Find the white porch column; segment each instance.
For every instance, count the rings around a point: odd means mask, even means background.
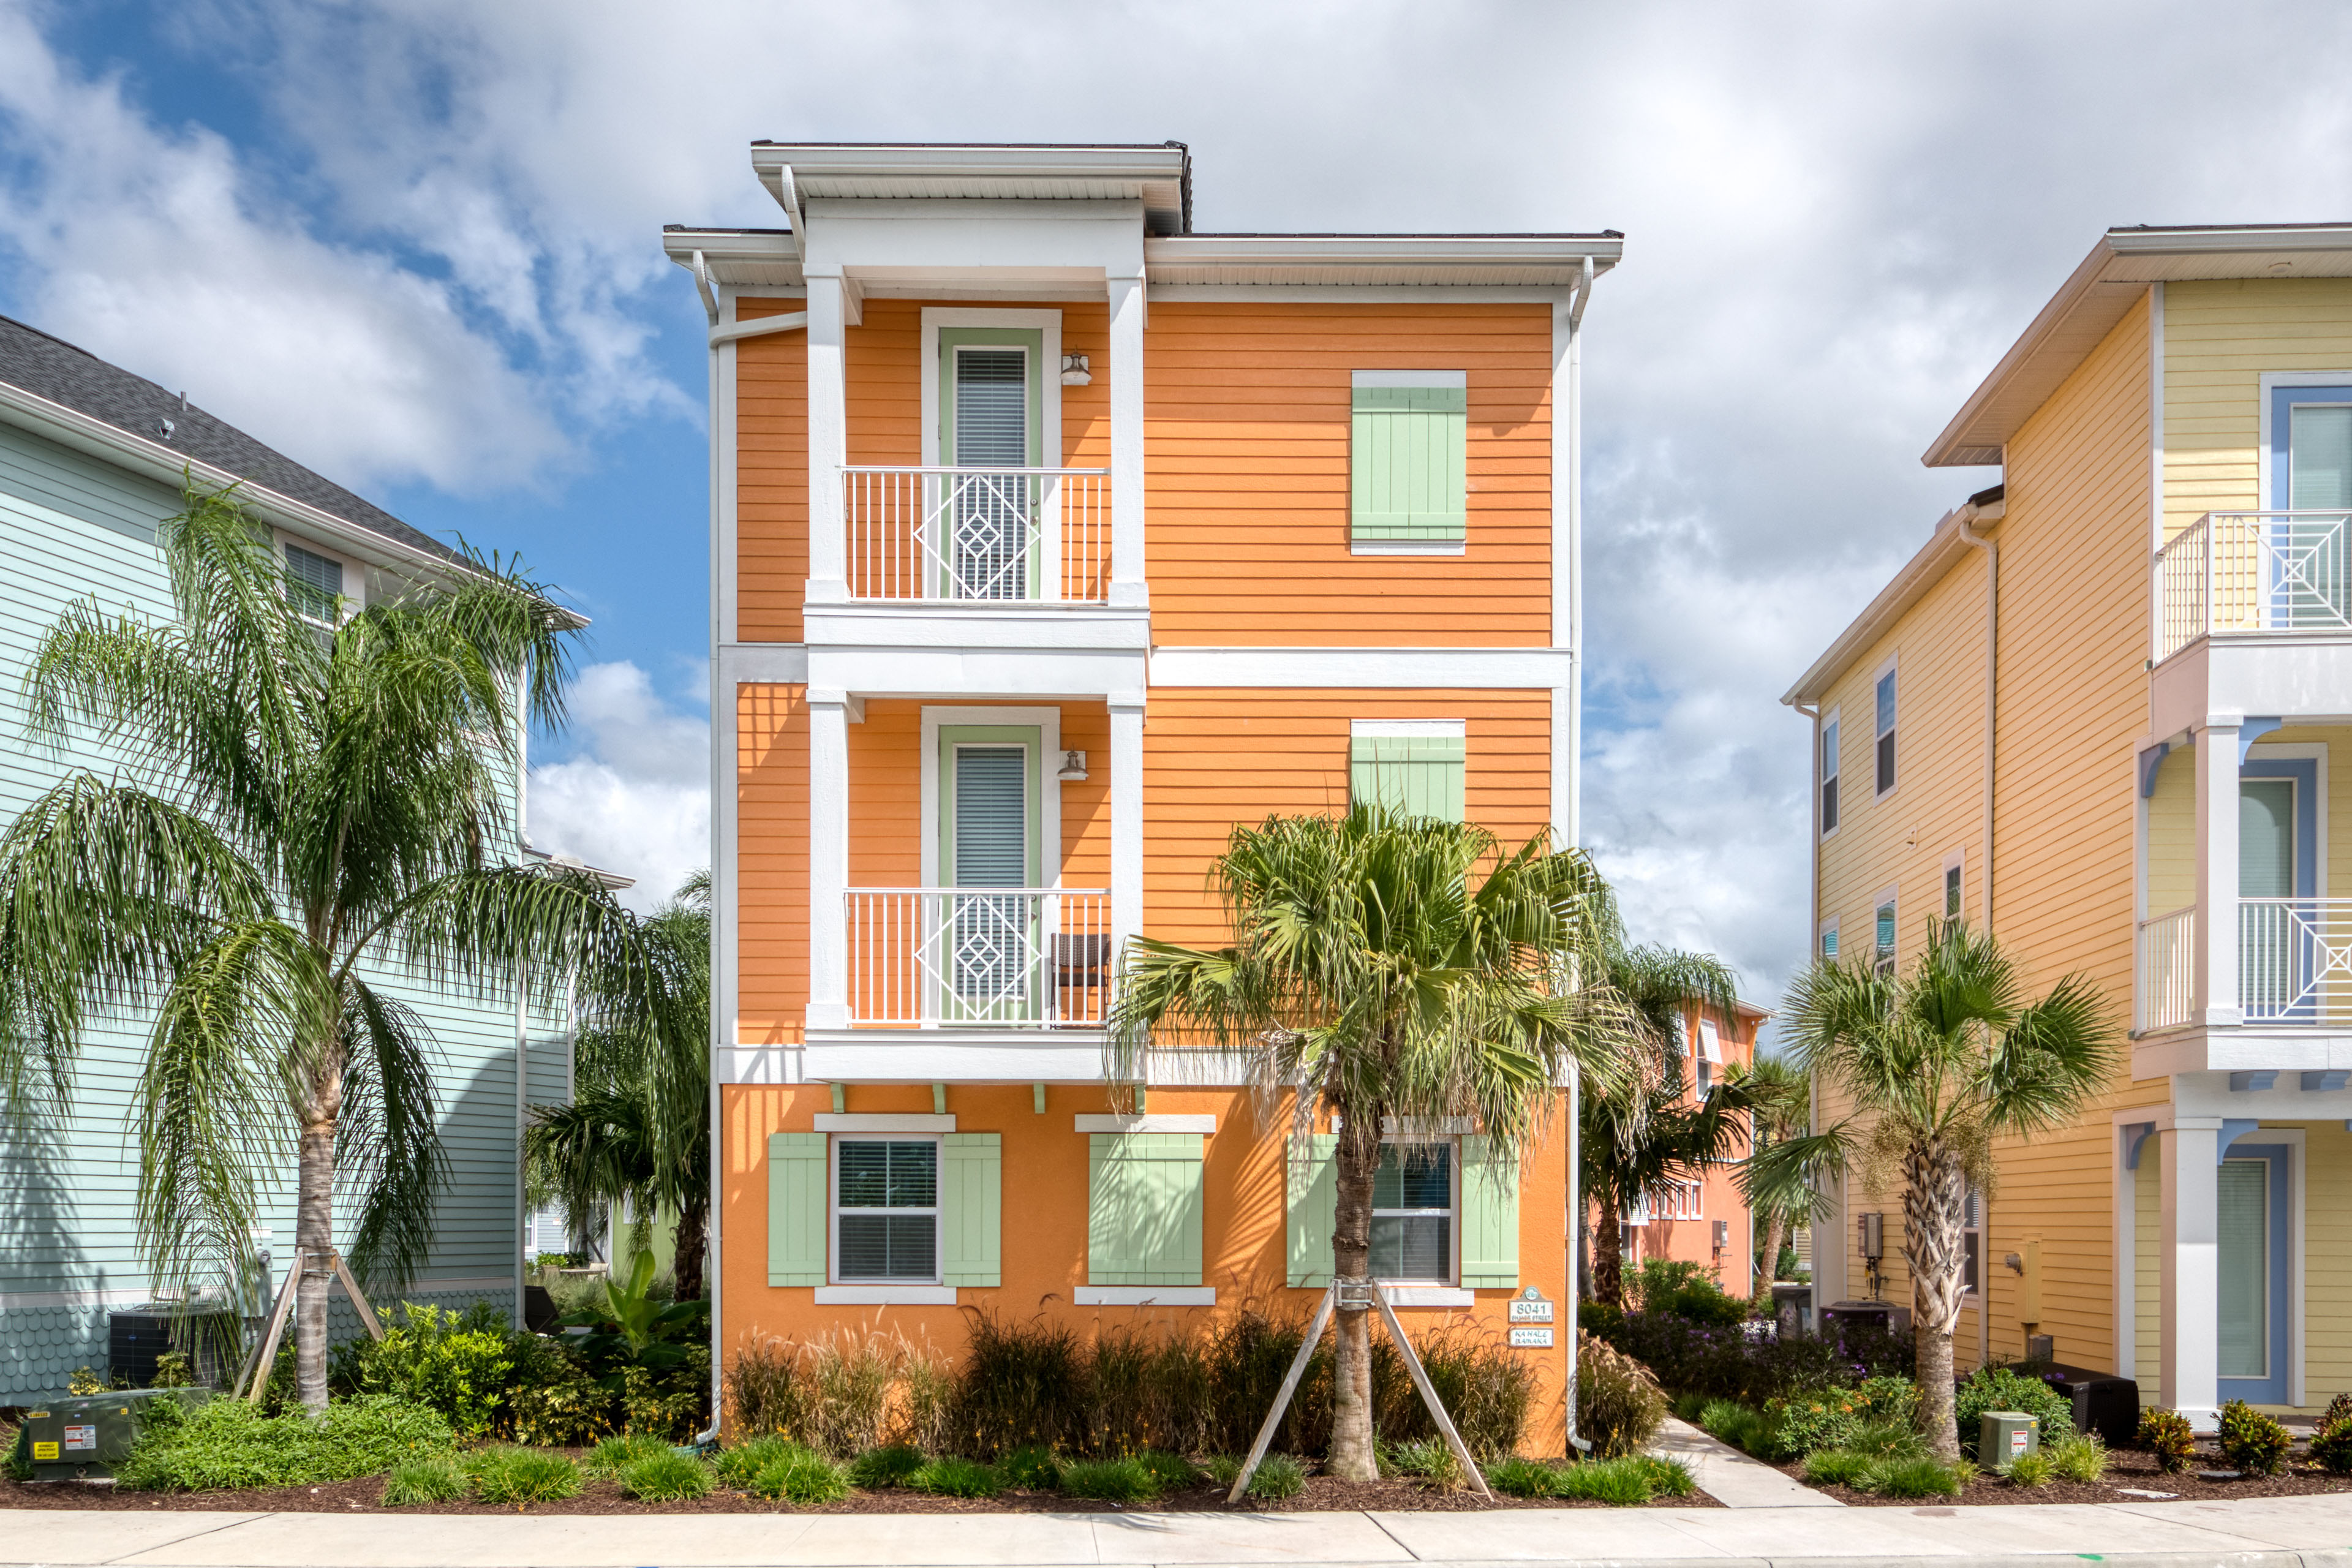
[[[808,693],[811,716],[809,846],[809,999],[805,1021],[809,1029],[847,1027],[845,906],[847,817],[846,694],[837,690],[813,689]]]
[[[1144,279],[1140,277],[1108,279],[1110,355],[1109,375],[1110,467],[1112,542],[1109,603],[1115,605],[1148,606],[1144,445]],[[1114,777],[1114,796],[1120,786]]]
[[[1110,920],[1113,963],[1124,953],[1129,938],[1141,931],[1143,925],[1144,822],[1142,788],[1144,708],[1140,693],[1113,695],[1108,706],[1110,740]]]
[[[844,483],[840,468],[846,459],[845,355],[846,314],[843,279],[837,274],[807,276],[806,373],[807,385],[809,574],[805,595],[809,602],[839,602],[846,598]]]
[[[2220,1118],[2175,1117],[2170,1127],[2160,1129],[2161,1207],[2160,1403],[2179,1411],[2200,1432],[2214,1431],[2218,1418],[2218,1233],[2217,1201]]]
[[[2210,1026],[2235,1026],[2242,1022],[2238,969],[2239,921],[2240,727],[2235,723],[2206,725],[2195,737],[2195,770],[2197,921],[2193,1013],[2196,1023]]]

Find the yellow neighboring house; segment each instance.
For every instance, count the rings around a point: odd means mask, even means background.
[[[1813,938],[1818,953],[1907,965],[1935,917],[1958,915],[1998,934],[2037,994],[2070,970],[2094,978],[2131,1035],[2111,1084],[2075,1126],[2000,1150],[1997,1188],[1979,1197],[1958,1360],[2014,1359],[2046,1333],[2058,1361],[2137,1378],[2143,1404],[2176,1406],[2206,1430],[2223,1400],[2310,1412],[2352,1380],[2352,849],[2331,851],[2352,828],[2352,225],[2111,229],[1926,453],[1929,466],[2000,465],[2000,480],[1943,518],[1925,546],[1785,696],[1815,725]],[[1815,1238],[1819,1296],[1907,1301],[1898,1189],[1873,1193],[1854,1173]]]

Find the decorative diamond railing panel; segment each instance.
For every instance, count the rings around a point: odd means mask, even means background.
[[[2157,658],[2160,662],[2208,633],[2352,631],[2352,511],[2299,510],[2206,513],[2165,543],[2156,554]]]
[[[1110,572],[1108,469],[848,467],[844,468],[848,589],[852,599],[896,601],[1106,603]]]
[[[845,893],[851,1021],[857,1025],[1058,1027],[1100,1028],[1108,1016],[1113,963],[1107,889],[861,889]]]
[[[2241,1009],[2246,1022],[2341,1026],[2352,1020],[2352,899],[2241,899],[2240,903],[2239,984]]]

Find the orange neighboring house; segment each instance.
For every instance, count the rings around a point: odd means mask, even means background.
[[[1653,1258],[1695,1262],[1708,1269],[1719,1286],[1732,1296],[1748,1297],[1759,1289],[1754,1255],[1757,1243],[1752,1215],[1730,1167],[1715,1167],[1697,1181],[1672,1183],[1627,1214],[1623,1267],[1629,1275],[1643,1260]],[[1708,1011],[1685,1016],[1684,1024],[1685,1103],[1706,1091],[1729,1067],[1753,1061],[1758,1030],[1769,1013],[1742,1002],[1728,1020]],[[1745,1143],[1735,1152],[1745,1156]]]
[[[1509,839],[1576,834],[1577,332],[1594,279],[1618,261],[1621,236],[1214,236],[1193,233],[1191,165],[1184,147],[758,144],[751,163],[782,214],[773,229],[668,228],[666,253],[691,271],[711,322],[715,630],[714,796],[717,1360],[756,1335],[813,1336],[856,1321],[960,1347],[971,1310],[1112,1328],[1257,1306],[1302,1310],[1329,1279],[1332,1185],[1322,1136],[1286,1152],[1287,1119],[1259,1120],[1230,1059],[1167,1049],[1132,1088],[1106,1082],[1102,1029],[1121,945],[1133,933],[1211,942],[1224,928],[1204,875],[1234,825],[1371,798],[1483,823]],[[1441,1180],[1384,1184],[1374,1239],[1412,1328],[1465,1319],[1505,1336],[1507,1299],[1532,1291],[1559,1305],[1552,1334],[1522,1334],[1541,1390],[1530,1445],[1557,1454],[1565,1441],[1571,1147],[1564,1091],[1557,1132],[1533,1159],[1506,1171],[1471,1125],[1416,1130],[1444,1151]]]

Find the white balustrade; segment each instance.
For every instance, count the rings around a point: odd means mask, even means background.
[[[2239,982],[2242,1011],[2246,1023],[2343,1026],[2352,1020],[2352,899],[2263,898],[2240,900]]]
[[[2208,633],[2352,631],[2352,511],[2301,510],[2269,511],[2208,512],[2167,542],[2157,552],[2157,658],[2160,662]]]
[[[1108,595],[1111,531],[1108,469],[850,466],[844,468],[847,592],[853,600],[1106,603]]]
[[[2191,1019],[2193,1004],[2196,911],[2191,906],[2139,923],[2137,930],[2137,985],[2136,1029],[2146,1032],[2185,1025]]]
[[[851,889],[845,894],[850,1020],[855,1025],[1101,1028],[1108,1016],[1114,963],[1108,889]]]

